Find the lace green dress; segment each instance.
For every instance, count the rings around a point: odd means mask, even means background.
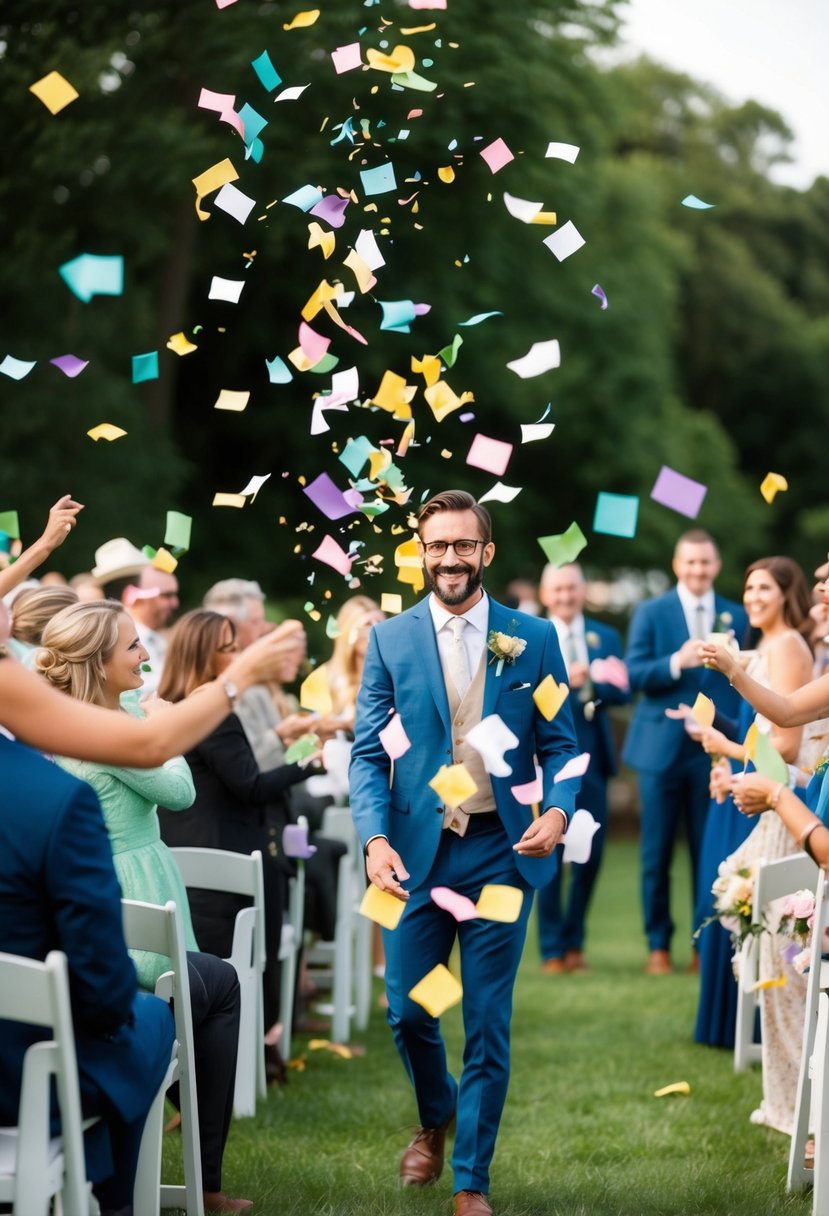
[[[159,803],[172,810],[184,810],[192,805],[195,795],[190,769],[183,757],[175,757],[156,769],[132,769],[56,757],[57,763],[68,772],[91,785],[99,797],[112,849],[115,868],[124,898],[159,904],[174,900],[183,913],[186,950],[198,951],[187,896],[179,871],[167,847],[161,839],[157,809]],[[141,987],[153,992],[157,978],[170,967],[170,960],[157,954],[143,951],[131,951]]]

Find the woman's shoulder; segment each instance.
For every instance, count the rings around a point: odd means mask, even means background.
[[[766,641],[764,648],[769,655],[777,655],[791,656],[803,654],[811,658],[811,652],[807,642],[800,632],[792,628],[784,631]]]

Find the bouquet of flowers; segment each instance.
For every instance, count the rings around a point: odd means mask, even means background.
[[[753,900],[757,866],[754,862],[740,866],[732,866],[727,860],[720,863],[717,877],[712,886],[715,912],[699,926],[694,936],[698,937],[702,930],[717,920],[731,934],[736,954],[747,937],[758,935],[767,929],[764,918],[756,924],[753,920]]]
[[[811,951],[811,941],[815,912],[815,897],[813,892],[803,889],[785,897],[783,904],[783,912],[778,925],[778,933],[791,938],[791,944],[784,952],[785,959],[798,973],[803,974],[809,966]]]

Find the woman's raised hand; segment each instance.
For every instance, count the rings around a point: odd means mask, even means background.
[[[300,621],[286,620],[272,631],[249,646],[235,658],[224,673],[226,678],[246,687],[278,678],[280,669],[287,657],[304,658],[307,652],[307,640],[304,628]]]

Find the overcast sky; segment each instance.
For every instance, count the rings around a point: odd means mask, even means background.
[[[780,112],[797,137],[793,150],[796,164],[775,170],[775,180],[804,189],[820,174],[829,176],[829,0],[630,0],[624,38],[631,47],[713,86],[735,103],[752,98]]]

